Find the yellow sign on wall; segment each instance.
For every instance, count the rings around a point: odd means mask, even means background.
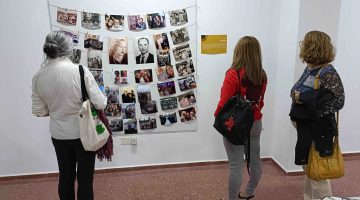
[[[225,54],[227,51],[227,35],[201,35],[201,53],[204,54]]]

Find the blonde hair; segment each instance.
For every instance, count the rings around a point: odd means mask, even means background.
[[[261,85],[267,79],[266,74],[262,66],[262,58],[260,44],[256,38],[252,36],[244,36],[238,41],[235,47],[234,52],[233,59],[231,67],[237,70],[243,67],[246,69],[246,78],[251,81],[255,85]]]
[[[325,33],[320,31],[310,31],[305,35],[304,39],[300,43],[300,53],[299,57],[303,60],[301,61],[315,66],[329,63],[333,61],[335,57],[335,54],[333,46],[331,42],[331,38]]]

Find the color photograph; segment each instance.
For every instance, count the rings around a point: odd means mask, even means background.
[[[148,130],[157,128],[156,120],[155,116],[143,116],[139,118],[140,129],[143,130]]]
[[[128,77],[127,70],[115,70],[114,72],[114,76],[113,81],[114,79],[114,84],[119,85],[128,84]]]
[[[193,76],[189,76],[184,78],[178,79],[178,82],[180,90],[183,91],[196,88],[197,86],[197,84],[196,84],[194,76],[192,75]]]
[[[137,134],[137,120],[135,119],[123,119],[124,125],[124,134]]]
[[[159,83],[157,84],[158,90],[160,96],[166,96],[171,95],[176,93],[175,85],[174,81],[168,81],[170,82]]]
[[[58,8],[57,11],[57,22],[64,25],[72,26],[76,26],[77,19],[77,15],[76,11],[72,10],[70,10],[62,8]]]
[[[155,29],[162,28],[166,27],[165,14],[166,13],[160,12],[162,13],[157,13],[147,14],[147,19],[149,26],[150,29]]]
[[[128,16],[129,30],[134,31],[139,31],[146,30],[147,28],[147,26],[144,19],[145,19],[145,17],[140,15],[130,15]]]
[[[195,107],[191,107],[183,110],[179,110],[179,114],[181,121],[181,122],[185,122],[195,120],[196,118],[196,112]]]
[[[106,30],[116,32],[125,30],[124,29],[124,15],[105,15],[105,24]]]
[[[194,94],[195,93],[191,91],[191,92],[186,93],[178,96],[178,100],[181,108],[184,108],[192,105],[196,103],[196,99]]]
[[[177,123],[177,119],[176,112],[173,113],[165,114],[159,116],[160,120],[160,124],[166,126],[166,125],[170,125],[176,123]]]

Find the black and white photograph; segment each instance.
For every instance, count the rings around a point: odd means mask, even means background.
[[[156,70],[157,77],[159,81],[164,81],[171,78],[175,78],[173,77],[175,76],[173,66],[169,65],[167,66],[157,67]]]
[[[99,87],[102,86],[100,87],[104,87],[103,72],[102,70],[90,70],[90,71],[92,74],[95,80]]]
[[[100,29],[101,24],[100,15],[99,13],[82,12],[81,16],[82,16],[81,22],[81,26],[86,29],[92,30],[96,29]]]
[[[195,120],[196,118],[196,111],[195,107],[191,107],[186,109],[180,110],[179,109],[179,114],[181,121],[181,122],[185,122]]]
[[[134,119],[136,116],[135,103],[124,103],[122,104],[121,105],[121,109],[122,107],[121,111],[123,119]]]
[[[195,68],[194,68],[192,59],[191,59],[189,60],[188,60],[175,64],[177,71],[179,76],[186,76],[191,74],[195,72]]]
[[[79,64],[81,59],[81,50],[79,49],[73,49],[73,52],[71,56],[70,55],[70,60],[75,64]]]
[[[73,10],[70,10],[62,8],[58,8],[57,11],[57,22],[64,25],[72,26],[76,26],[77,18],[77,12]]]
[[[156,29],[166,27],[165,14],[164,12],[159,12],[161,13],[155,13],[147,14],[147,19],[149,26],[150,29]]]
[[[162,51],[169,50],[170,48],[169,41],[166,33],[162,33],[158,34],[155,34],[154,36],[154,40],[156,49]]]
[[[160,105],[162,110],[166,110],[178,108],[177,98],[175,97],[168,97],[166,98],[161,98],[160,101]]]
[[[151,101],[151,91],[150,86],[146,85],[138,85],[137,88],[138,100],[140,103],[143,102]]]
[[[144,16],[138,15],[130,15],[128,16],[129,30],[134,31],[139,31],[146,30],[147,28],[146,21],[145,23],[146,19]]]
[[[179,79],[178,80],[179,87],[181,91],[183,91],[196,88],[197,86],[197,84],[196,84],[194,76],[192,76],[194,75],[190,76]]]
[[[63,29],[61,29],[62,32],[67,35],[71,37],[73,41],[73,45],[76,46],[78,46],[79,42],[79,33],[74,32],[69,30]]]
[[[135,81],[137,83],[146,83],[153,82],[152,71],[152,69],[139,69],[141,70],[136,70],[134,71]]]
[[[103,50],[103,40],[102,42],[101,37],[100,35],[86,34],[85,33],[84,44],[84,48],[90,48],[98,50]]]
[[[128,75],[127,70],[115,70],[114,73],[114,78],[113,78],[115,86],[116,85],[121,85],[128,84]]]
[[[108,119],[109,123],[109,128],[111,129],[113,137],[115,135],[121,134],[119,133],[123,131],[123,120],[120,116],[119,118],[114,118]]]
[[[170,34],[174,45],[176,45],[186,42],[190,40],[188,31],[186,27],[183,28],[174,30],[175,31],[170,31]]]
[[[121,106],[117,103],[110,103],[109,105],[108,103],[104,111],[105,115],[111,117],[120,117],[121,115]]]
[[[135,90],[133,86],[123,86],[125,87],[121,87],[122,95],[122,102],[125,103],[136,103]]]
[[[157,51],[157,60],[158,66],[164,66],[171,65],[170,50],[164,50],[160,51],[161,50]]]
[[[109,49],[109,63],[112,64],[123,64],[127,65],[128,63],[128,45],[127,38],[110,38],[109,41],[108,45]]]
[[[170,19],[170,23],[172,26],[176,26],[186,24],[188,22],[188,18],[187,14],[186,9],[180,9],[178,10],[174,10],[169,12]]]
[[[102,69],[102,52],[98,50],[89,49],[88,54],[88,68],[91,69]]]
[[[124,134],[137,134],[137,121],[134,117],[134,119],[123,119],[124,125]]]
[[[134,49],[136,64],[141,64],[154,63],[154,50],[153,45],[150,45],[150,40],[148,36],[143,36],[145,37],[135,37],[134,40]]]
[[[173,48],[174,57],[177,62],[188,59],[192,57],[191,51],[189,45],[190,44],[184,44],[186,45],[179,46],[174,49]]]
[[[159,114],[160,124],[163,125],[169,125],[173,124],[177,122],[177,119],[176,112],[172,113],[171,113],[160,115]]]
[[[194,94],[195,93],[191,91],[191,92],[186,93],[178,96],[178,99],[180,107],[183,108],[190,106],[191,106],[196,103],[196,99]]]
[[[106,88],[105,86],[105,95],[107,98],[107,104],[115,103],[119,104],[120,103],[119,100],[119,89],[118,87],[114,87],[110,86],[112,87],[107,86]]]
[[[153,129],[157,128],[156,120],[155,116],[141,116],[139,119],[140,129],[142,130],[146,130]]]
[[[140,102],[140,107],[142,115],[143,114],[150,114],[158,112],[156,102],[155,100],[152,101]]]
[[[175,85],[174,81],[168,81],[170,82],[159,83],[157,84],[158,90],[160,96],[166,96],[171,95],[176,93]]]
[[[105,24],[106,30],[115,32],[119,31],[123,31],[124,29],[124,15],[105,15]]]

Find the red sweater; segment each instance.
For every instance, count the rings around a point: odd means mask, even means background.
[[[263,108],[264,104],[264,96],[266,88],[267,83],[265,82],[260,86],[254,86],[250,81],[246,81],[243,79],[245,72],[245,68],[243,67],[239,69],[241,82],[242,84],[240,89],[241,93],[246,99],[250,100],[252,109],[254,114],[254,120],[260,120],[262,117],[261,109]],[[238,78],[237,73],[235,69],[229,69],[226,74],[221,91],[220,99],[216,110],[213,116],[216,116],[225,103],[233,96],[238,93],[240,84]]]

